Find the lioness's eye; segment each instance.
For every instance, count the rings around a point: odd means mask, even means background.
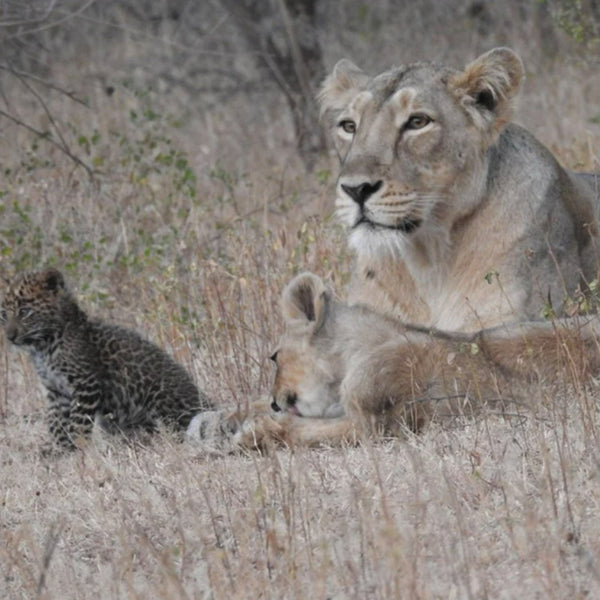
[[[430,117],[424,114],[415,114],[410,116],[405,126],[408,129],[420,129],[424,127],[429,124],[432,120]]]
[[[277,359],[278,351],[276,351],[269,357],[273,362],[277,363]]]
[[[343,131],[349,134],[354,134],[356,131],[356,124],[353,120],[347,119],[342,119],[338,124],[338,126],[342,128]]]

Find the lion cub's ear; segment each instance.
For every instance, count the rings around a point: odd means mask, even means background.
[[[341,110],[345,108],[352,98],[356,94],[363,89],[370,78],[358,67],[348,59],[342,59],[335,66],[332,72],[324,81],[318,93],[317,97],[321,110],[321,117]]]
[[[477,126],[490,133],[490,144],[512,117],[512,100],[518,92],[524,77],[524,68],[521,60],[517,54],[508,48],[495,48],[479,57],[465,67],[464,71],[456,74],[448,82],[449,88],[469,113]]]
[[[304,273],[295,277],[284,290],[281,303],[284,320],[287,327],[298,329],[312,333],[316,333],[325,322],[331,298],[330,294],[323,282],[319,277],[311,273]]]

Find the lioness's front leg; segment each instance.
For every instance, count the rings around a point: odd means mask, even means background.
[[[303,417],[288,413],[273,413],[269,414],[255,414],[250,416],[242,422],[240,429],[233,435],[234,442],[240,447],[253,449],[267,447],[271,445],[297,446],[312,447],[323,445],[328,446],[340,446],[356,443],[360,436],[360,432],[355,423],[350,417],[346,416],[331,418],[323,418]]]
[[[416,432],[422,429],[430,419],[432,411],[430,403],[424,402],[431,388],[436,382],[439,362],[446,358],[441,355],[444,351],[442,345],[428,339],[416,342],[403,337],[398,340],[394,339],[356,358],[348,368],[340,387],[342,404],[349,419],[366,435],[400,435],[404,429],[408,429]]]
[[[255,449],[273,446],[317,446],[322,444],[336,446],[356,443],[358,436],[357,428],[352,420],[345,416],[330,418],[314,418],[297,416],[293,414],[273,411],[269,401],[265,399],[252,403],[247,407],[234,410],[206,411],[195,416],[187,430],[187,438],[191,441],[224,444],[232,450],[236,448]]]

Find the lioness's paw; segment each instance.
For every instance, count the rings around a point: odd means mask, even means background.
[[[286,429],[280,416],[276,414],[255,414],[246,418],[233,436],[233,442],[238,446],[244,448],[253,449],[264,448],[273,444],[280,444],[285,443],[286,437]]]
[[[246,407],[229,410],[207,411],[199,413],[193,417],[186,431],[186,440],[198,444],[220,451],[233,452],[242,449],[253,449],[262,448],[273,442],[284,442],[286,428],[282,424],[285,419],[284,415],[272,412],[269,400],[262,400],[253,403]]]
[[[220,442],[231,439],[233,435],[238,428],[236,421],[230,417],[228,413],[224,411],[205,411],[194,416],[190,422],[186,431],[185,436],[187,441],[196,442]]]

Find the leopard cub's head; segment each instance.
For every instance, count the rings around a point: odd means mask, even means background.
[[[64,300],[70,298],[62,274],[55,269],[51,268],[40,272],[27,272],[17,276],[8,283],[0,309],[0,323],[3,327],[8,340],[18,346],[37,346],[52,337],[63,328],[65,319]]]
[[[333,330],[335,305],[330,293],[319,277],[310,273],[304,273],[294,278],[285,289],[282,295],[281,305],[285,328],[277,350],[270,358],[276,363],[277,369],[273,389],[273,399],[272,408],[307,417],[335,417],[340,410],[340,385],[341,379],[339,357],[335,351]]]

